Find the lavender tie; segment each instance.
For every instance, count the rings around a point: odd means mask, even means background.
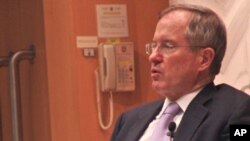
[[[170,123],[173,119],[180,111],[181,110],[178,104],[176,103],[170,103],[167,107],[163,114],[160,118],[160,120],[157,124],[155,129],[153,133],[151,141],[170,141],[170,137],[168,136],[167,135],[169,122]]]

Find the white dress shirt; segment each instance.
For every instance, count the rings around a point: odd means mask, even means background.
[[[175,116],[173,120],[176,124],[176,129],[177,129],[184,114],[188,106],[193,99],[201,90],[202,89],[200,89],[196,91],[185,95],[178,99],[176,102],[180,107],[182,111]],[[171,102],[170,100],[166,98],[162,108],[160,112],[155,118],[149,125],[147,129],[146,129],[144,133],[141,137],[139,141],[152,141],[150,140],[153,133],[154,129],[158,122],[159,122],[160,118],[167,107],[167,105]]]

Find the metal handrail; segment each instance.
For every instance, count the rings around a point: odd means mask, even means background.
[[[22,141],[22,135],[21,118],[21,114],[20,101],[19,97],[20,95],[19,75],[19,71],[18,66],[20,61],[26,59],[32,61],[35,56],[35,51],[33,46],[29,48],[31,49],[25,50],[21,50],[14,53],[11,58],[9,62],[9,76],[10,82],[9,80],[10,86],[10,94],[11,112],[11,123],[12,141]]]

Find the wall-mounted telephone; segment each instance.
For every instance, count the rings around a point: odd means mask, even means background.
[[[128,42],[129,43],[109,44],[102,44],[98,47],[99,63],[99,67],[101,82],[101,89],[103,92],[108,91],[115,91],[120,92],[127,91],[131,91],[135,90],[135,81],[134,60],[134,53],[133,44]]]
[[[104,130],[105,130],[111,127],[113,119],[113,101],[112,92],[118,92],[131,91],[135,90],[135,80],[134,59],[134,53],[133,44],[131,43],[120,43],[118,44],[100,44],[98,48],[99,64],[99,69],[95,70],[96,82],[97,103],[99,126]],[[110,96],[109,100],[110,106],[110,119],[107,125],[104,125],[102,118],[101,106],[100,97],[100,88],[102,92],[109,92]]]

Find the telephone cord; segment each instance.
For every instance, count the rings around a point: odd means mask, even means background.
[[[109,91],[109,96],[110,94],[109,98],[110,114],[110,118],[108,124],[106,125],[105,126],[102,118],[101,102],[100,97],[100,96],[99,77],[98,69],[95,70],[96,84],[96,88],[97,102],[98,118],[99,124],[102,129],[105,130],[109,129],[111,127],[113,120],[113,95],[112,91]]]

